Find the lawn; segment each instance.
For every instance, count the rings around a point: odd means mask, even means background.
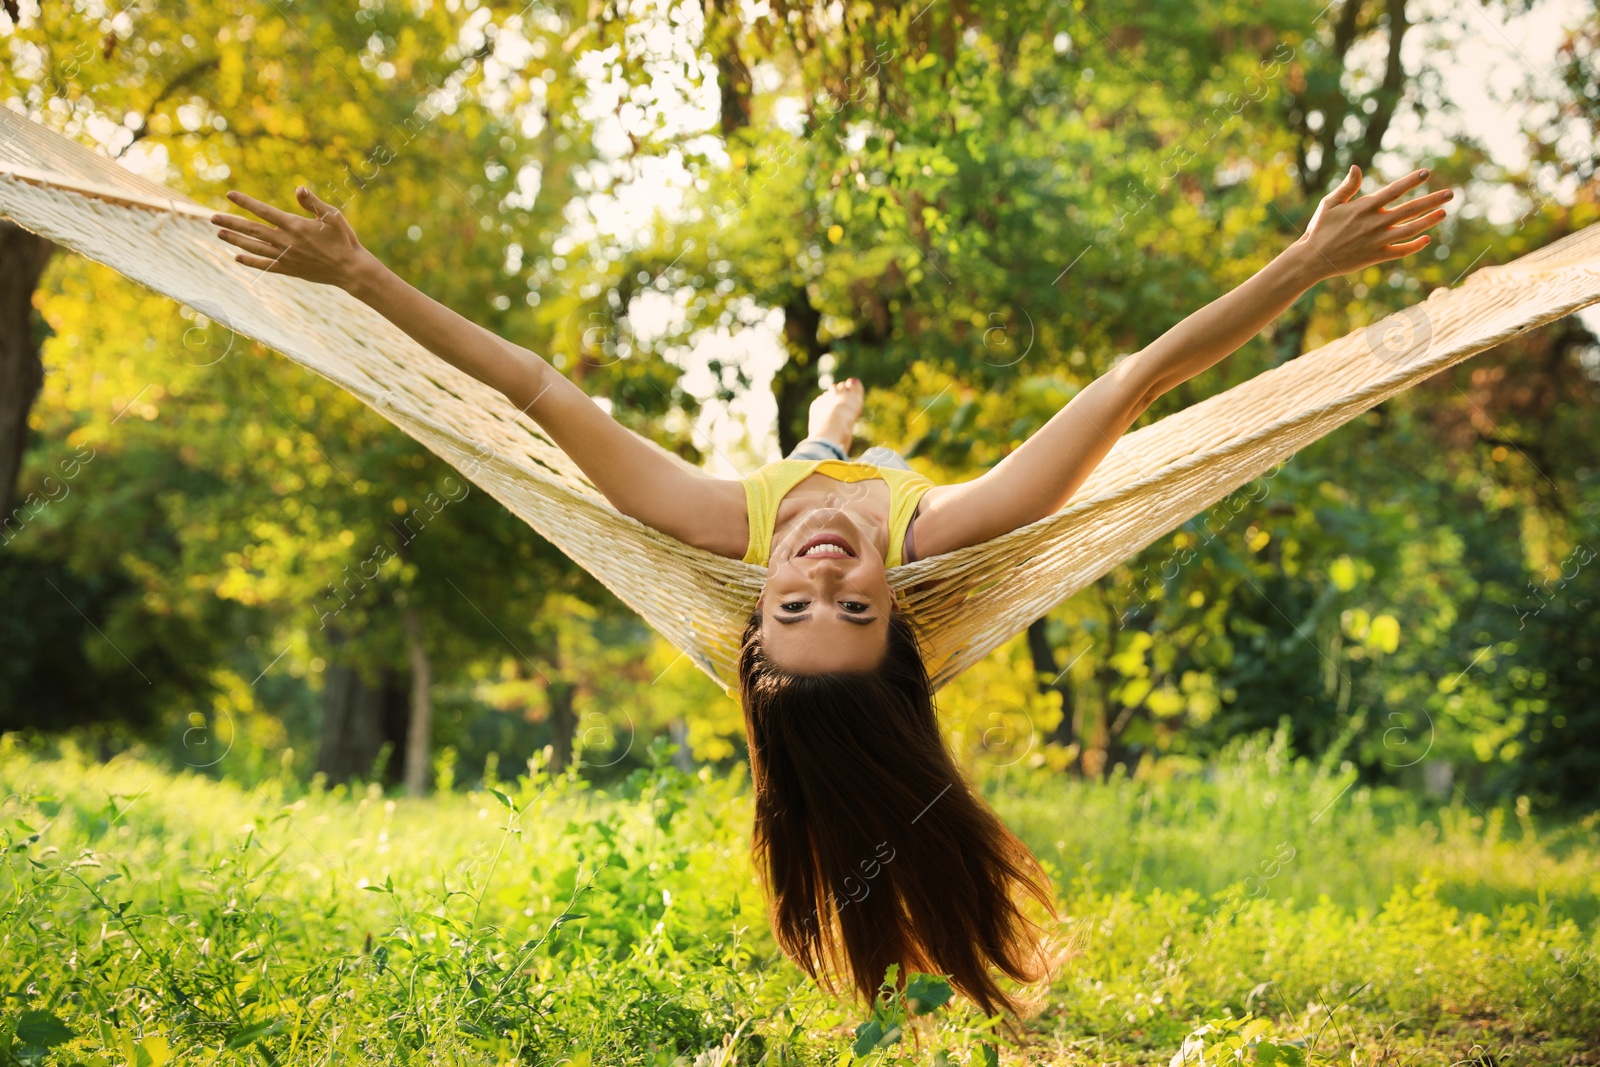
[[[248,788],[124,755],[103,764],[68,747],[43,753],[0,739],[5,861],[0,877],[0,963],[7,978],[0,1042],[11,1062],[70,1065],[418,1063],[502,1064],[1167,1063],[1186,1047],[1190,1061],[1281,1062],[1420,1064],[1600,1064],[1600,818],[1545,826],[1518,809],[1481,806],[1460,790],[1442,804],[1354,783],[1354,771],[1293,758],[1279,739],[1244,741],[1199,774],[1089,784],[1032,771],[984,780],[993,803],[1047,863],[1059,892],[1064,963],[1015,1039],[955,1001],[908,1018],[938,999],[939,983],[922,981],[923,1002],[890,999],[873,1011],[817,990],[775,951],[746,855],[750,797],[744,775],[685,774],[665,762],[604,789],[542,771],[424,800],[388,797],[375,787],[323,790],[270,779]]]

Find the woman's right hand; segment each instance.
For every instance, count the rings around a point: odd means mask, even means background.
[[[260,222],[224,214],[213,215],[211,221],[219,227],[219,238],[244,250],[233,258],[242,265],[348,289],[377,261],[362,245],[341,211],[324,202],[303,186],[296,189],[297,200],[312,214],[311,218],[290,213],[237,191],[229,191],[228,199],[265,221]]]
[[[1336,277],[1415,253],[1430,244],[1433,238],[1423,232],[1446,218],[1444,204],[1453,198],[1453,192],[1447,188],[1386,207],[1425,181],[1431,172],[1421,168],[1366,196],[1357,196],[1363,178],[1359,166],[1352,165],[1343,181],[1320,202],[1304,234],[1294,243],[1305,250],[1303,258],[1318,278]]]

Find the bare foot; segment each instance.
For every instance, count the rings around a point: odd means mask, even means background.
[[[855,423],[863,407],[864,389],[859,379],[852,378],[836,383],[813,400],[809,410],[808,436],[838,443],[848,455],[853,440]]]

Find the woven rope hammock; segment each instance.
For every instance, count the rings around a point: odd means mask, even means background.
[[[0,214],[66,248],[100,262],[321,374],[352,393],[486,490],[587,570],[727,689],[735,682],[739,636],[763,581],[764,569],[694,549],[615,511],[533,421],[498,393],[433,355],[365,305],[336,288],[255,271],[233,262],[234,249],[215,238],[210,209],[130,173],[78,144],[0,106]],[[888,578],[918,630],[936,686],[942,685],[1111,567],[1387,397],[1487,348],[1600,300],[1600,230],[1597,225],[1503,266],[1480,268],[1455,289],[1436,288],[1425,301],[1123,437],[1067,506],[1052,516],[985,543],[892,569]]]

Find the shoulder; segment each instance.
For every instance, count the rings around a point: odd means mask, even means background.
[[[961,505],[965,490],[973,483],[968,482],[945,485],[931,484],[922,494],[915,516],[915,539],[917,558],[922,559],[956,550],[976,542],[968,535],[970,524],[961,521],[967,510]]]

